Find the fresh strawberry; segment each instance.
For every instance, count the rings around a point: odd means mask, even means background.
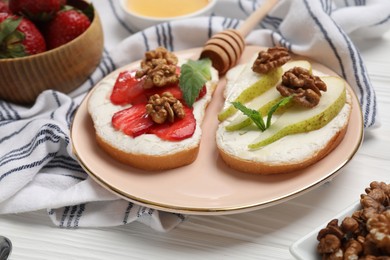
[[[120,72],[116,80],[110,99],[113,104],[119,105],[130,104],[134,104],[143,102],[147,102],[147,99],[144,94],[143,84],[143,80],[135,78],[135,71],[124,71]]]
[[[135,104],[145,102],[154,94],[158,94],[160,95],[165,92],[169,92],[177,99],[182,100],[183,96],[181,90],[177,84],[171,85],[164,87],[158,87],[147,89],[143,89],[143,84],[144,80],[135,78],[135,71],[124,71],[119,74],[117,78],[110,98],[112,103],[118,105],[131,104]],[[204,96],[207,92],[205,85],[200,91],[198,99]]]
[[[47,21],[53,18],[55,14],[62,8],[60,7],[65,6],[66,0],[9,0],[9,7],[12,13],[24,16],[33,21]]]
[[[205,85],[204,85],[200,91],[198,96],[196,100],[198,100],[207,94],[207,89]]]
[[[145,96],[149,98],[151,96],[154,94],[159,94],[160,96],[165,92],[169,92],[177,99],[181,100],[182,98],[182,92],[176,83],[175,85],[171,85],[162,87],[155,87],[148,89],[145,90]]]
[[[31,55],[43,52],[46,50],[46,46],[45,41],[42,35],[35,25],[30,21],[28,19],[12,15],[5,13],[0,13],[0,58],[9,58],[22,57]]]
[[[179,141],[191,137],[196,129],[196,121],[191,108],[184,106],[184,110],[186,115],[183,119],[177,119],[172,123],[168,122],[161,124],[156,124],[147,116],[145,107],[150,96],[157,94],[161,95],[165,92],[170,92],[176,98],[181,100],[183,96],[180,87],[176,84],[159,88],[157,87],[145,90],[143,87],[144,80],[135,78],[135,71],[123,71],[119,73],[110,97],[111,102],[118,105],[133,104],[130,108],[122,110],[114,114],[112,120],[112,124],[114,128],[130,136],[135,137],[145,133],[154,134],[164,140],[173,141]],[[200,91],[198,99],[204,96],[207,92],[205,85]]]
[[[145,133],[155,124],[147,115],[145,107],[147,103],[141,103],[131,106],[132,107],[117,112],[113,115],[112,120],[112,124],[115,129],[121,131],[130,136],[135,137]]]
[[[145,107],[147,103],[140,103],[115,113],[112,118],[112,124],[115,129],[122,132],[127,135],[134,137],[147,133],[154,134],[164,140],[173,141],[179,141],[192,136],[196,127],[196,121],[194,117],[192,109],[185,106],[184,107],[186,115],[183,119],[178,119],[171,123],[167,122],[163,124],[155,124],[148,116]]]
[[[149,97],[154,94],[158,94],[161,96],[162,93],[166,92],[170,92],[175,98],[180,100],[184,102],[183,99],[183,95],[182,91],[178,85],[176,84],[168,86],[157,88],[153,88],[146,90],[145,89],[145,94],[148,98]],[[203,87],[199,93],[199,95],[196,100],[198,100],[203,97],[207,93],[207,89],[206,86],[203,86]]]
[[[2,0],[0,0],[0,13],[10,13],[10,11],[7,3]]]
[[[58,47],[73,40],[83,33],[89,27],[91,23],[89,19],[84,13],[77,9],[71,8],[72,9],[66,8],[64,10],[57,12],[53,19],[49,21],[45,29],[45,36],[48,48],[51,49]]]
[[[154,134],[164,140],[173,141],[179,141],[191,137],[195,131],[196,127],[196,121],[192,109],[188,107],[184,106],[184,110],[186,115],[183,119],[176,120],[172,123],[167,122],[163,124],[159,125],[154,125],[149,131],[149,133]]]

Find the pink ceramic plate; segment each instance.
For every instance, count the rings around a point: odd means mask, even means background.
[[[318,163],[301,171],[285,174],[266,176],[249,175],[235,171],[227,167],[219,156],[216,148],[215,133],[218,124],[217,115],[223,104],[222,92],[226,81],[222,78],[215,93],[212,101],[207,109],[206,116],[203,126],[203,133],[199,155],[196,161],[191,165],[163,172],[148,172],[140,170],[121,164],[104,153],[97,145],[95,141],[93,123],[87,111],[88,95],[80,106],[75,116],[72,126],[71,135],[74,151],[83,167],[91,177],[108,190],[130,201],[153,208],[171,212],[190,214],[228,214],[249,211],[274,205],[295,197],[327,181],[349,162],[360,146],[363,136],[363,129],[362,114],[356,97],[353,93],[353,109],[347,134],[339,146],[330,154]],[[197,58],[202,49],[190,49],[176,54],[184,58]],[[248,46],[243,54],[242,61],[247,60],[260,50],[260,47]],[[313,63],[314,69],[330,74],[335,74],[319,64]],[[126,66],[126,68],[138,66],[139,62]]]

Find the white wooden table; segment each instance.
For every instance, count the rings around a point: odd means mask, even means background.
[[[285,203],[252,212],[223,216],[193,216],[169,233],[159,233],[138,222],[112,228],[66,230],[54,227],[44,211],[15,215],[0,216],[0,234],[12,239],[13,247],[11,259],[159,259],[293,259],[288,249],[292,243],[321,224],[331,219],[335,214],[356,201],[370,182],[375,180],[389,182],[390,178],[390,102],[390,32],[381,39],[368,40],[358,46],[364,59],[376,91],[381,124],[379,128],[366,133],[362,146],[350,163],[330,182]]]

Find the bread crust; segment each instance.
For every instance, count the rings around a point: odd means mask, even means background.
[[[101,128],[101,127],[111,123],[112,111],[117,111],[117,108],[109,107],[112,105],[108,98],[112,90],[111,83],[103,82],[97,86],[91,95],[88,102],[88,110],[93,122],[95,130],[95,138],[97,143],[101,149],[114,159],[122,163],[132,167],[147,171],[160,171],[172,169],[187,165],[193,163],[196,159],[198,155],[201,137],[201,131],[197,131],[201,126],[204,119],[204,114],[211,100],[219,79],[217,71],[213,69],[211,71],[211,79],[206,83],[207,89],[207,93],[199,108],[203,112],[199,113],[196,133],[199,133],[193,139],[188,142],[177,141],[178,145],[174,142],[164,149],[148,151],[147,147],[139,146],[143,141],[131,143],[132,136],[127,136],[125,147],[120,143],[117,143],[116,138],[107,138],[107,136],[115,136],[117,131],[107,131]],[[99,118],[101,111],[109,111]],[[164,142],[155,138],[153,142]],[[144,145],[148,145],[147,141]]]
[[[225,163],[231,168],[241,172],[263,175],[282,174],[301,170],[316,163],[326,156],[340,144],[344,137],[347,131],[352,109],[352,103],[351,96],[346,86],[346,82],[337,77],[339,81],[329,81],[333,88],[344,83],[345,95],[345,104],[334,118],[328,122],[317,131],[288,135],[284,137],[278,142],[274,142],[268,146],[255,151],[248,150],[247,143],[256,138],[256,131],[247,131],[250,133],[242,138],[239,130],[234,133],[230,133],[224,128],[229,124],[229,120],[224,121],[219,124],[216,137],[217,147],[219,154]],[[228,92],[235,93],[235,89],[231,87]],[[336,93],[343,94],[341,86]],[[226,107],[226,97],[224,107]],[[329,86],[328,90],[333,89]]]
[[[109,155],[119,161],[123,163],[143,170],[152,171],[161,171],[176,168],[190,164],[196,160],[199,150],[199,144],[193,147],[173,154],[161,155],[152,155],[132,153],[125,152],[118,149],[113,146],[97,134],[96,135],[96,139],[99,146]]]
[[[316,151],[314,151],[312,156],[310,157],[295,163],[285,164],[270,164],[248,160],[243,159],[225,152],[224,150],[218,147],[219,154],[228,166],[236,170],[243,172],[255,174],[268,175],[275,174],[286,173],[303,169],[319,161],[327,155],[338,146],[343,139],[346,133],[348,128],[348,124],[349,120],[346,120],[346,122],[342,128],[336,133],[332,137],[323,149]]]

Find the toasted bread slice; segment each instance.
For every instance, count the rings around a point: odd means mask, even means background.
[[[151,171],[157,171],[171,169],[190,164],[197,158],[202,132],[201,126],[204,118],[207,106],[210,102],[218,81],[218,73],[212,68],[212,79],[206,83],[207,94],[193,104],[193,109],[196,122],[196,128],[192,137],[179,141],[169,141],[163,140],[153,134],[144,134],[134,138],[114,129],[111,122],[113,114],[131,105],[122,106],[111,104],[110,97],[114,84],[119,72],[110,75],[104,79],[93,89],[88,101],[88,111],[91,116],[94,125],[96,138],[97,142],[102,149],[115,159],[121,162],[140,169]]]
[[[258,139],[261,134],[265,133],[256,128],[253,124],[236,131],[232,131],[226,130],[234,123],[238,122],[237,118],[244,115],[239,111],[233,116],[221,122],[218,127],[216,135],[217,148],[222,159],[232,168],[242,172],[257,174],[277,174],[300,170],[319,161],[336,148],[342,140],[346,133],[351,112],[351,97],[346,88],[345,93],[345,101],[336,116],[325,125],[319,129],[300,133],[290,134],[259,148],[253,149],[249,145]],[[233,81],[242,73],[242,67],[227,75],[228,87],[224,97],[237,96],[232,92],[238,89],[243,90],[242,85],[236,88],[228,82]],[[276,115],[272,122],[277,122],[281,115]],[[226,99],[224,107],[225,108],[232,102]],[[313,71],[313,75],[317,73],[324,75],[319,72]],[[324,91],[323,96],[330,94]],[[338,79],[344,83],[345,84],[344,80]],[[246,66],[248,70],[251,66]]]

